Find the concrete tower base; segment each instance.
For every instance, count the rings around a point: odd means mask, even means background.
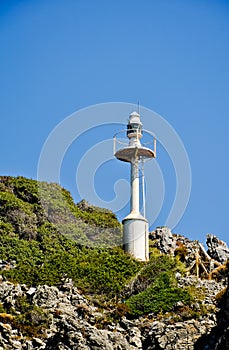
[[[130,213],[127,217],[123,219],[122,224],[123,222],[123,242],[124,250],[135,258],[141,261],[149,261],[149,253],[148,222],[142,215],[138,214]]]

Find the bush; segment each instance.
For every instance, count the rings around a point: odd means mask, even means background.
[[[76,286],[88,293],[99,294],[104,297],[113,296],[124,288],[125,284],[139,271],[141,264],[123,252],[121,248],[112,248],[114,249],[80,247],[76,242],[56,233],[55,229],[52,224],[39,227],[38,236],[38,241],[33,240],[29,241],[22,240],[16,235],[11,237],[6,234],[0,235],[0,255],[3,260],[16,260],[16,268],[2,272],[3,275],[13,282],[24,283],[30,286],[35,286],[40,284],[55,285],[62,283],[62,279],[67,277],[72,278]]]
[[[19,296],[16,300],[14,308],[10,308],[7,304],[4,309],[2,305],[0,305],[0,322],[4,323],[8,323],[22,332],[22,334],[30,338],[37,337],[42,337],[44,333],[44,330],[49,328],[51,319],[50,319],[49,315],[46,311],[41,308],[30,303],[25,296]]]
[[[182,243],[181,242],[177,242],[177,249],[176,247],[174,254],[175,252],[175,256],[177,256],[183,263],[185,260],[186,255],[187,257],[187,250],[186,246]]]
[[[51,321],[48,313],[41,308],[37,306],[33,305],[29,305],[27,309],[25,309],[23,313],[14,317],[12,320],[11,324],[22,332],[22,334],[30,338],[38,337],[42,337],[44,334],[45,329],[48,329],[50,325],[50,321]]]
[[[0,177],[0,258],[9,261],[16,260],[16,267],[10,270],[2,272],[9,280],[20,283],[25,283],[29,286],[40,284],[56,285],[62,282],[63,277],[72,278],[76,285],[89,293],[95,292],[104,295],[113,295],[123,288],[124,284],[138,271],[140,265],[133,259],[123,253],[121,249],[106,249],[110,246],[117,246],[121,236],[120,224],[114,214],[108,210],[99,208],[89,205],[76,205],[68,191],[55,184],[42,183],[20,177]]]
[[[129,314],[133,316],[139,316],[144,315],[149,313],[153,313],[157,314],[166,312],[172,309],[172,308],[176,302],[181,301],[184,303],[190,303],[192,299],[188,291],[182,289],[177,287],[167,272],[163,272],[156,279],[154,283],[144,291],[140,293],[129,298],[126,302],[127,306],[130,310]]]
[[[174,274],[177,272],[184,273],[185,269],[184,265],[179,260],[167,255],[160,254],[156,250],[153,255],[152,253],[150,259],[149,263],[144,264],[141,270],[138,274],[130,283],[125,289],[123,293],[123,298],[125,299],[133,295],[135,295],[147,289],[163,272],[167,272],[171,279],[175,280]]]

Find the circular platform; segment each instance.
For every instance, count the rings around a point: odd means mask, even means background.
[[[148,148],[144,147],[126,147],[119,150],[115,153],[115,157],[120,160],[123,161],[128,162],[132,162],[135,157],[149,159],[154,158],[156,157],[155,152]]]

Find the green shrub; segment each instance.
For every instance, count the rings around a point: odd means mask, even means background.
[[[149,313],[153,313],[157,314],[160,313],[164,313],[172,309],[172,308],[176,302],[181,301],[184,303],[190,303],[192,298],[190,294],[185,290],[177,287],[167,272],[163,272],[156,279],[154,283],[144,291],[140,293],[129,298],[126,302],[127,306],[130,310],[129,314],[133,316],[139,316],[144,315]]]
[[[0,321],[4,323],[10,323],[14,327],[20,330],[24,336],[32,339],[34,337],[43,337],[45,329],[49,328],[51,321],[51,319],[47,311],[37,306],[30,303],[26,296],[19,296],[16,300],[13,308],[7,306],[7,302],[5,307],[0,303]]]
[[[0,255],[3,260],[16,260],[16,268],[2,272],[9,280],[20,283],[25,283],[29,286],[35,286],[39,284],[57,285],[66,277],[72,278],[76,285],[87,293],[96,293],[105,296],[113,296],[120,291],[129,280],[139,271],[141,264],[126,254],[119,248],[108,249],[102,248],[90,248],[79,246],[76,242],[58,234],[52,224],[45,224],[40,227],[38,231],[38,240],[24,241],[17,236],[11,237],[6,234],[0,235]]]
[[[5,234],[10,235],[14,232],[14,228],[12,224],[8,222],[4,222],[1,218],[0,220],[0,234]]]
[[[184,265],[177,259],[167,255],[159,254],[157,250],[152,255],[151,253],[150,261],[144,264],[143,265],[141,270],[127,286],[123,292],[123,298],[125,299],[133,295],[139,294],[148,288],[163,272],[167,272],[172,280],[175,280],[175,272],[185,273],[185,269]]]
[[[44,331],[49,328],[51,320],[49,315],[48,312],[37,306],[33,305],[29,305],[27,306],[25,302],[22,309],[24,311],[18,315],[17,315],[13,318],[11,323],[13,326],[21,331],[23,335],[27,336],[29,338],[40,337],[44,336]]]
[[[118,245],[121,235],[120,225],[113,213],[108,210],[88,205],[84,208],[76,205],[68,191],[55,184],[41,183],[21,177],[0,177],[0,259],[16,261],[16,267],[10,270],[5,270],[1,273],[15,283],[25,283],[29,286],[35,286],[39,284],[58,285],[66,277],[72,278],[75,284],[87,293],[96,293],[104,298],[116,295],[140,268],[140,264],[117,248],[110,249],[106,247]]]
[[[0,313],[5,313],[6,312],[5,308],[4,308],[2,303],[0,303]]]

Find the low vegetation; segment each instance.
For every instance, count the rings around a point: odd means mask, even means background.
[[[100,306],[111,310],[113,319],[117,319],[122,316],[135,317],[152,313],[157,314],[167,312],[172,309],[177,302],[181,302],[188,307],[192,304],[192,293],[187,289],[178,288],[175,277],[176,272],[184,273],[184,267],[179,258],[184,256],[184,248],[180,247],[177,257],[173,258],[161,254],[155,249],[151,249],[151,257],[149,263],[141,263],[124,253],[120,245],[121,227],[114,214],[107,210],[94,207],[84,201],[75,205],[70,193],[56,184],[38,183],[34,180],[29,180],[24,178],[0,177],[0,259],[11,262],[14,268],[5,269],[0,272],[5,278],[16,283],[24,283],[30,286],[36,286],[40,284],[59,285],[67,278],[71,278],[80,291],[92,299]],[[30,335],[30,324],[34,322],[34,327],[38,333],[42,331],[42,327],[48,324],[48,319],[42,310],[33,308],[24,301],[20,303],[26,305],[18,317],[14,317],[12,322],[25,332]],[[5,310],[0,308],[0,312],[7,314],[10,310]]]
[[[81,246],[76,242],[56,233],[55,229],[50,223],[39,228],[38,233],[37,240],[25,240],[21,239],[15,234],[10,235],[6,234],[1,234],[0,239],[0,255],[2,259],[9,261],[16,261],[16,267],[12,269],[2,271],[3,275],[13,282],[25,283],[30,286],[35,286],[40,284],[57,285],[61,283],[65,277],[72,278],[76,285],[86,293],[98,293],[100,296],[104,294],[112,297],[121,290],[127,281],[139,270],[140,264],[126,254],[119,248],[92,248]]]
[[[15,307],[11,308],[6,306],[5,309],[0,303],[0,322],[5,323],[10,323],[14,327],[20,330],[23,334],[29,338],[38,337],[43,338],[45,330],[49,327],[51,323],[51,319],[47,311],[39,307],[32,304],[28,301],[26,297],[18,297],[16,300]]]
[[[129,308],[130,315],[137,316],[145,315],[151,313],[159,314],[160,313],[164,313],[172,309],[176,302],[181,302],[190,305],[192,298],[188,291],[177,287],[176,283],[172,279],[171,275],[168,271],[166,272],[162,272],[148,288],[142,292],[129,298],[126,303]]]

